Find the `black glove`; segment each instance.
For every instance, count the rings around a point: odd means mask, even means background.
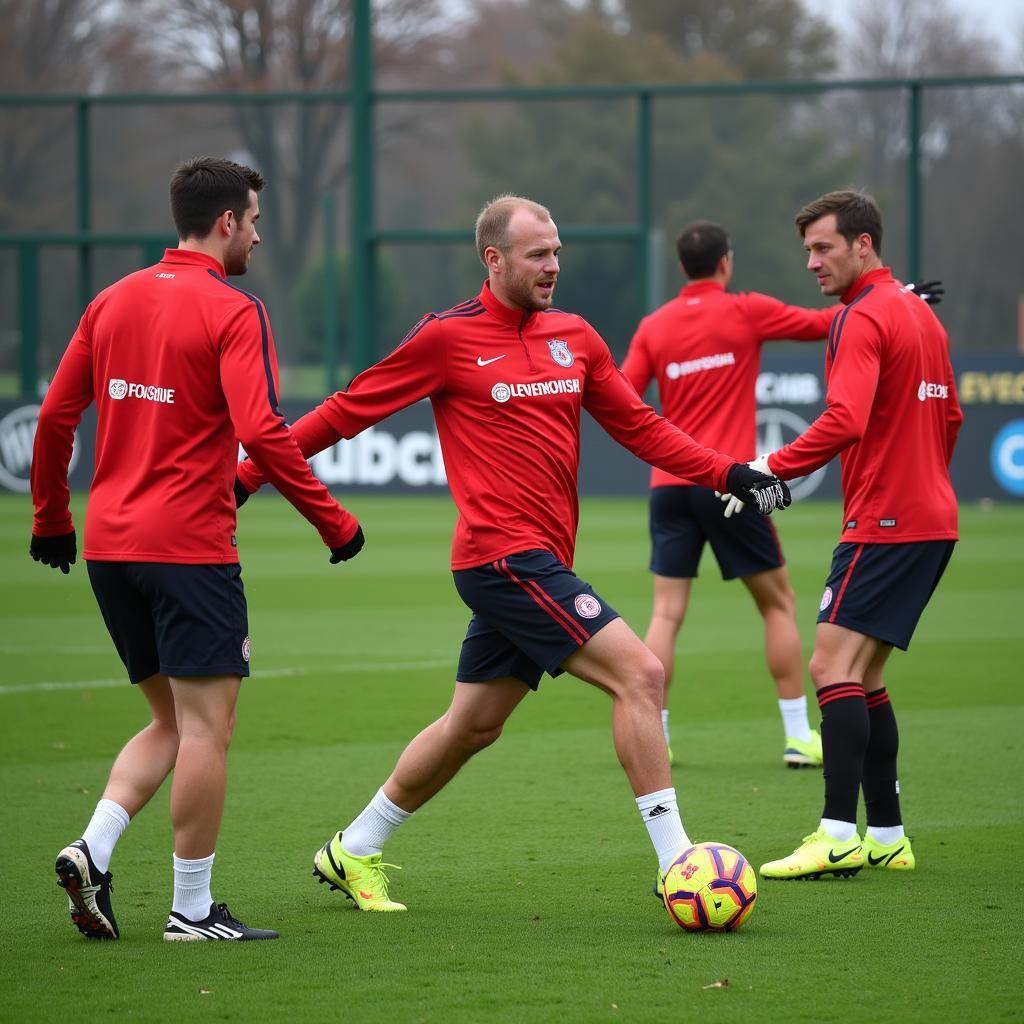
[[[234,496],[236,504],[236,508],[241,508],[250,496],[250,492],[245,487],[236,474],[234,485]]]
[[[335,547],[331,548],[330,564],[336,564],[339,562],[346,561],[357,555],[364,546],[365,540],[361,526],[357,526],[357,530],[351,539],[345,544],[339,547]]]
[[[77,554],[76,532],[73,530],[65,535],[41,536],[32,535],[30,545],[30,554],[33,559],[53,568],[59,568],[64,574],[68,574],[70,570],[70,565],[75,563]]]
[[[941,281],[934,280],[932,281],[922,281],[914,282],[906,286],[908,290],[912,291],[920,297],[926,304],[935,305],[942,301],[944,293],[944,289]]]
[[[727,491],[745,503],[753,505],[763,515],[769,515],[774,510],[787,508],[792,502],[790,491],[786,483],[776,477],[763,474],[742,463],[735,463],[728,472],[726,486]]]

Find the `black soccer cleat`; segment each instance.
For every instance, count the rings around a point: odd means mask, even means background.
[[[163,935],[164,941],[198,941],[221,940],[246,941],[275,939],[280,936],[275,930],[251,928],[232,916],[226,904],[211,904],[210,914],[203,920],[194,922],[183,916],[171,911]]]
[[[81,838],[60,851],[55,862],[55,870],[58,877],[58,885],[65,889],[68,897],[71,920],[82,934],[91,939],[118,939],[119,933],[111,905],[112,876],[109,871],[102,875],[94,864],[85,841]]]

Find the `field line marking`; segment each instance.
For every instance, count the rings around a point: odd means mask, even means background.
[[[36,692],[54,692],[100,688],[113,688],[129,685],[126,678],[112,679],[58,681],[46,681],[8,685],[0,685],[0,696]],[[451,658],[445,660],[350,664],[331,669],[332,674],[352,674],[388,671],[421,670],[443,667],[452,664]],[[263,679],[301,676],[309,674],[306,669],[278,669],[253,671],[250,677],[255,680]]]

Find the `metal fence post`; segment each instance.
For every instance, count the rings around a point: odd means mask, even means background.
[[[652,241],[650,237],[652,217],[653,160],[652,95],[647,91],[640,91],[637,95],[637,223],[639,228],[638,249],[640,272],[638,284],[638,320],[651,311],[658,302],[652,292],[654,276],[652,270]]]
[[[18,296],[21,339],[19,362],[20,395],[25,398],[35,397],[38,392],[39,303],[39,276],[38,245],[28,241],[18,244],[19,272],[19,286]]]
[[[920,146],[921,124],[921,83],[916,80],[909,84],[908,107],[908,129],[907,206],[907,249],[908,275],[910,282],[920,279],[922,206],[921,191]]]
[[[371,364],[374,350],[375,276],[374,246],[371,235],[374,222],[374,181],[372,99],[373,67],[373,42],[370,0],[353,0],[353,29],[351,57],[351,140],[352,156],[350,246],[350,335],[349,342],[352,376]]]
[[[337,312],[337,273],[335,231],[335,202],[333,194],[325,194],[323,198],[323,233],[324,243],[323,266],[323,329],[324,333],[323,352],[326,392],[331,394],[338,389]]]
[[[77,215],[79,231],[85,233],[91,231],[91,198],[92,194],[90,152],[90,104],[88,99],[82,98],[76,102],[76,152],[77,174]],[[79,247],[79,286],[80,306],[83,310],[92,297],[92,246],[86,242]]]

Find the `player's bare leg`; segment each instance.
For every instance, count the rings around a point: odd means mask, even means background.
[[[112,766],[106,787],[81,838],[61,850],[55,862],[58,884],[67,891],[72,922],[89,938],[116,939],[119,933],[111,903],[111,875],[108,869],[115,846],[132,818],[145,806],[174,766],[178,747],[178,735],[173,698],[167,678],[157,673],[137,684],[150,705],[151,722],[125,744]]]
[[[387,781],[350,825],[327,841],[313,857],[314,877],[351,898],[360,910],[375,912],[405,912],[406,906],[390,898],[387,869],[395,866],[383,863],[382,846],[410,815],[440,791],[472,756],[498,740],[506,720],[529,691],[528,685],[515,677],[504,677],[479,683],[456,682],[452,702],[444,715],[421,731],[406,747]]]
[[[822,762],[820,735],[810,727],[804,681],[803,652],[797,624],[795,596],[785,566],[744,576],[742,580],[753,598],[764,623],[764,646],[766,663],[776,686],[785,739],[783,760],[789,767],[819,767]]]
[[[383,788],[385,794],[397,806],[410,813],[420,807],[444,787],[471,757],[497,740],[507,719],[529,691],[529,687],[517,678],[507,677],[480,683],[457,682],[451,705],[444,715],[426,727],[408,744]]]
[[[675,648],[678,635],[684,621],[691,591],[692,579],[666,577],[654,574],[654,592],[651,619],[644,642],[658,658],[664,668],[665,678],[662,702],[662,724],[666,746],[669,750],[669,758],[672,762],[669,726],[669,695],[675,667]]]
[[[621,618],[606,625],[562,664],[566,671],[608,693],[612,699],[612,731],[616,752],[636,796],[637,804],[657,854],[661,874],[690,841],[681,823],[660,718],[664,681],[663,665]]]
[[[137,685],[150,705],[151,721],[124,746],[113,765],[102,798],[116,801],[132,818],[143,808],[159,788],[174,766],[178,753],[179,739],[174,700],[170,684],[166,676],[157,673]]]

